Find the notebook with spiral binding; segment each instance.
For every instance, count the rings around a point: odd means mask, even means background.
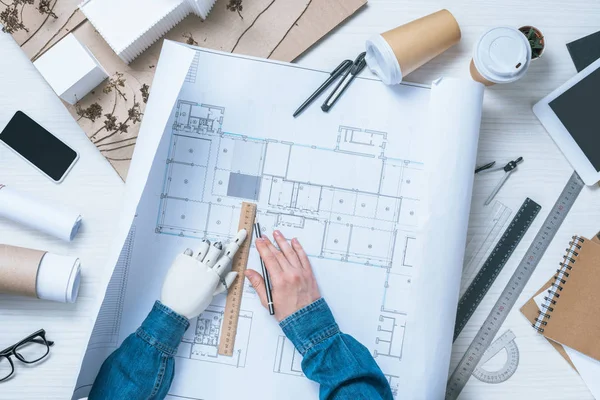
[[[567,346],[600,361],[600,317],[600,250],[600,240],[597,236],[593,241],[580,236],[574,236],[568,246],[555,274],[521,309],[522,313],[527,317],[533,327],[548,338],[566,360],[571,361],[560,344]]]

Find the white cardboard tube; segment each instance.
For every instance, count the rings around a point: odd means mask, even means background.
[[[80,281],[80,262],[78,258],[69,256],[58,255],[50,253],[46,253],[42,259],[37,273],[36,287],[37,297],[40,299],[66,303],[73,303],[77,299]]]
[[[81,268],[79,259],[75,257],[59,255],[37,250],[0,244],[0,293],[7,293],[39,298],[40,299],[66,303],[73,303],[77,298],[79,289]]]
[[[77,233],[80,227],[82,219],[80,214],[64,207],[41,200],[30,197],[4,185],[0,184],[0,216],[41,231],[66,241],[71,241]]]
[[[484,85],[470,80],[442,78],[432,84],[428,124],[426,136],[437,140],[426,154],[424,162],[426,185],[424,199],[421,203],[418,240],[420,258],[418,271],[412,290],[414,302],[406,323],[404,350],[400,377],[405,399],[436,400],[444,398],[448,376],[466,240],[482,111]],[[445,227],[442,233],[438,230],[440,226]]]

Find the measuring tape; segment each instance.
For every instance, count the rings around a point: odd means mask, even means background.
[[[248,262],[252,238],[253,226],[255,219],[257,207],[254,203],[243,202],[241,209],[238,230],[246,229],[248,235],[235,255],[232,264],[232,270],[238,273],[237,277],[229,289],[227,294],[225,311],[224,312],[219,343],[218,354],[228,356],[232,356],[233,354],[242,298],[244,281],[244,275]]]
[[[516,372],[519,361],[519,351],[515,341],[516,337],[511,330],[507,330],[506,332],[490,345],[484,353],[482,358],[472,375],[482,382],[494,384],[502,383],[507,380]],[[507,354],[505,363],[500,369],[493,371],[489,371],[481,367],[484,365],[502,350],[506,350]]]
[[[455,325],[454,340],[456,339],[475,311],[498,276],[515,249],[539,212],[542,207],[528,197],[524,202],[485,262],[465,292],[459,300]]]
[[[487,318],[448,381],[445,399],[450,400],[457,399],[460,393],[466,385],[468,380],[483,357],[485,350],[489,347],[522,291],[551,242],[582,189],[585,185],[578,174],[574,172],[533,241]]]

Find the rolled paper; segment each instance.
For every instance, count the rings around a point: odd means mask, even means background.
[[[0,293],[6,293],[34,297],[45,300],[67,303],[73,303],[77,299],[80,282],[80,262],[77,257],[58,255],[43,251],[7,245],[0,245]]]
[[[4,217],[61,239],[67,241],[72,241],[79,229],[82,221],[82,216],[78,213],[61,206],[28,196],[4,185],[0,184],[0,217]]]
[[[432,84],[426,136],[436,138],[437,143],[429,148],[424,160],[425,176],[425,190],[418,214],[421,218],[417,244],[420,248],[419,270],[413,280],[413,302],[406,321],[404,348],[399,376],[405,399],[435,400],[444,398],[449,367],[467,234],[468,223],[483,105],[484,85],[467,79],[441,78]],[[452,237],[451,241],[440,240],[439,226],[445,226],[443,236]],[[422,383],[426,375],[427,385]]]
[[[447,10],[444,9],[426,16],[371,38],[366,43],[366,62],[370,69],[386,84],[391,85],[400,83],[403,78],[421,66],[459,42],[461,38],[460,28],[454,16]]]

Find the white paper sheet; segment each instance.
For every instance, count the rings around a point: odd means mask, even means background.
[[[55,204],[49,204],[46,200],[32,198],[12,188],[0,184],[0,216],[14,221],[49,234],[66,241],[72,241],[79,229],[82,219],[81,215],[74,211]]]
[[[341,328],[367,346],[386,375],[395,394],[405,398],[399,378],[410,331],[404,329],[413,298],[410,288],[419,266],[418,243],[419,212],[426,193],[427,166],[423,164],[433,144],[455,141],[464,161],[441,168],[445,177],[458,184],[461,197],[449,199],[461,216],[443,221],[457,226],[440,228],[457,234],[446,239],[453,272],[458,264],[455,288],[435,286],[445,293],[432,293],[437,298],[454,302],[436,302],[436,314],[455,313],[465,239],[481,104],[469,82],[446,79],[435,83],[433,90],[418,85],[400,85],[391,89],[372,79],[358,78],[330,113],[322,113],[316,104],[295,120],[291,114],[304,99],[329,76],[329,72],[206,50],[194,50],[165,40],[130,174],[120,243],[125,242],[126,231],[133,225],[134,236],[130,235],[108,289],[111,297],[121,301],[104,303],[80,375],[76,397],[84,397],[106,355],[138,327],[159,295],[164,276],[174,256],[188,247],[194,248],[205,235],[212,240],[227,240],[236,232],[241,200],[258,203],[258,219],[268,234],[277,227],[288,237],[298,237],[310,255],[321,291],[330,305]],[[225,296],[219,296],[186,332],[176,359],[176,375],[170,393],[174,398],[209,399],[246,397],[248,387],[261,387],[261,399],[316,399],[319,387],[302,375],[299,355],[246,283],[233,358],[216,354]],[[456,112],[461,125],[427,134],[428,106],[435,107],[441,123],[455,123],[447,114]],[[454,318],[433,346],[449,354]],[[429,367],[447,376],[448,362],[444,355]],[[260,270],[258,255],[253,247],[248,267]],[[474,113],[464,113],[462,107],[475,107]],[[431,380],[419,378],[422,386],[429,386]],[[103,342],[93,341],[103,329]],[[456,254],[449,251],[455,242]],[[429,311],[420,317],[429,320]]]
[[[425,135],[430,145],[425,157],[425,189],[420,213],[421,219],[419,241],[421,252],[420,270],[414,286],[413,307],[407,320],[405,351],[400,375],[405,399],[442,399],[446,388],[463,263],[481,118],[484,86],[473,81],[444,78],[434,82],[429,107],[429,124]]]
[[[600,399],[600,378],[600,361],[592,358],[582,353],[567,346],[561,344],[567,353],[568,355],[582,379],[592,394],[596,399]],[[546,289],[534,298],[534,300],[540,310],[545,302],[544,297],[548,296]],[[551,287],[546,288],[551,290]]]

